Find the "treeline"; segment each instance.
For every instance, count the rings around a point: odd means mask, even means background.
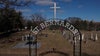
[[[31,1],[22,0],[24,1],[18,0],[0,0],[0,32],[5,32],[9,31],[7,32],[18,29],[19,28],[23,28],[24,24],[24,22],[23,24],[24,20],[22,16],[22,13],[15,10],[16,7],[23,7],[29,4]]]
[[[14,10],[15,9],[7,8],[0,8],[0,32],[5,32],[17,30],[21,29],[25,29],[26,26],[28,28],[26,29],[31,29],[31,25],[33,28],[38,25],[42,22],[46,20],[45,19],[42,15],[43,14],[36,13],[31,15],[31,19],[26,19],[22,16],[22,12]]]
[[[75,17],[71,17],[64,19],[68,21],[72,24],[77,28],[81,30],[94,31],[100,31],[100,22],[96,22],[92,20],[91,21],[85,20],[80,19],[82,18]]]
[[[0,9],[0,31],[3,32],[1,31],[6,31],[14,29],[22,28],[24,26],[23,21],[24,21],[22,15],[22,13],[20,12],[15,11],[17,10],[11,9],[7,9],[3,8],[5,9]]]
[[[39,13],[34,13],[36,14],[31,15],[31,19],[26,19],[22,16],[22,12],[21,11],[17,11],[16,12],[15,7],[22,7],[30,5],[28,4],[33,4],[31,2],[32,0],[27,1],[25,0],[21,1],[23,0],[0,0],[0,32],[5,32],[14,30],[23,29],[26,27],[27,27],[27,29],[30,29],[32,25],[33,27],[33,28],[38,25],[42,22],[44,22],[46,19],[47,21],[46,17]],[[81,18],[75,17],[70,17],[65,19],[67,21],[68,21],[75,26],[75,27],[80,29],[81,30],[86,30],[90,31],[94,30],[99,31],[100,29],[100,22],[89,21],[87,20],[82,20]]]
[[[22,16],[22,12],[14,10],[14,9],[7,8],[6,10],[6,8],[2,8],[2,10],[0,7],[0,32],[6,32],[10,30],[11,31],[12,30],[25,29],[23,28],[27,27],[27,29],[31,29],[31,25],[33,28],[36,26],[40,24],[40,23],[45,21],[46,19],[42,14],[36,13],[32,15],[31,14],[31,19],[26,19]],[[80,30],[97,31],[100,31],[100,22],[91,21],[85,20],[80,19],[82,18],[74,17],[68,17],[70,18],[66,18],[65,21],[67,21],[74,25],[74,26]]]

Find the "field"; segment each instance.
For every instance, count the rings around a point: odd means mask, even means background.
[[[71,39],[72,35],[70,31],[65,31],[67,32],[66,36],[66,37],[64,37],[61,32],[60,30],[56,30],[54,31],[46,29],[47,30],[44,30],[38,34],[37,39],[38,42],[42,44],[39,45],[41,45],[37,50],[37,52],[38,56],[42,54],[42,53],[46,53],[44,56],[73,56],[73,44],[70,42],[71,41],[66,38],[67,37],[70,37]],[[11,48],[14,46],[18,43],[22,42],[21,39],[22,36],[29,33],[29,31],[23,31],[15,33],[14,33],[10,35],[10,36],[6,38],[0,39],[0,56],[28,56],[28,49],[26,48]],[[83,35],[84,32],[86,42],[85,44],[82,40],[82,56],[100,56],[100,34],[99,36],[100,32],[98,31],[99,32],[95,31],[81,31]],[[92,33],[93,33],[93,37],[95,37],[96,33],[98,35],[98,39],[99,40],[95,41],[89,39],[91,34]],[[45,52],[48,52],[49,51],[55,51],[55,53],[48,53]],[[36,50],[32,49],[32,53],[34,53],[34,51]]]

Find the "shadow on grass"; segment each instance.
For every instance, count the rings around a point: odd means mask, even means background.
[[[100,56],[100,54],[94,54],[96,55],[86,53],[82,53],[82,56]]]
[[[23,54],[0,54],[0,56],[27,56],[29,55]]]
[[[51,53],[55,53],[65,56],[70,56],[68,54],[60,51],[45,51],[47,52],[43,52],[38,55],[40,56],[44,56]]]
[[[14,33],[18,32],[18,30],[12,30],[14,31],[5,32],[1,34],[0,35],[0,39],[6,37],[10,36],[13,32]]]
[[[82,56],[90,56],[90,55],[86,53],[82,53]]]

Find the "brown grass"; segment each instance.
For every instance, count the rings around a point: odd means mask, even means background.
[[[42,35],[38,35],[38,42],[41,42],[41,46],[37,51],[38,55],[41,53],[48,51],[52,51],[53,49],[51,48],[55,48],[56,51],[60,51],[65,53],[69,55],[70,56],[74,55],[73,54],[73,46],[68,40],[63,37],[61,32],[58,30],[54,31],[56,32],[54,34],[53,31],[49,30],[43,30],[42,33]],[[98,31],[99,32],[94,31],[90,32],[91,31],[82,31],[80,32],[84,33],[86,38],[89,38],[90,37],[90,33],[93,33],[94,34],[94,38],[96,33],[98,34],[98,39],[99,37],[98,41],[95,42],[91,40],[88,40],[87,43],[83,43],[82,41],[82,53],[83,53],[86,55],[84,56],[88,55],[93,56],[91,55],[95,56],[98,55],[96,56],[100,56],[100,32]],[[6,46],[5,48],[7,49],[2,49],[5,47],[0,48],[0,54],[26,54],[27,56],[28,52],[28,49],[12,49],[11,47],[17,43],[6,43],[8,44],[0,44],[2,46]],[[27,31],[22,31],[24,32],[19,32],[12,35],[12,39],[16,37],[17,38],[21,38],[22,35],[30,33]],[[63,56],[60,54],[55,53],[51,53],[46,55],[44,56]],[[65,36],[69,37],[69,33],[71,32],[67,31],[67,35]],[[48,37],[45,37],[45,34],[48,34]],[[11,48],[7,48],[7,46],[10,47]],[[18,43],[19,42],[21,41],[16,42]],[[35,49],[31,50],[34,51],[34,50]],[[72,38],[72,35],[71,36]]]

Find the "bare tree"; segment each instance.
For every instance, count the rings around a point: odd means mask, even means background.
[[[40,13],[36,13],[31,16],[31,17],[33,21],[37,22],[41,22],[45,21],[45,17],[41,14]]]
[[[1,7],[6,8],[17,6],[24,6],[29,4],[32,0],[0,0],[0,8],[3,8]]]

